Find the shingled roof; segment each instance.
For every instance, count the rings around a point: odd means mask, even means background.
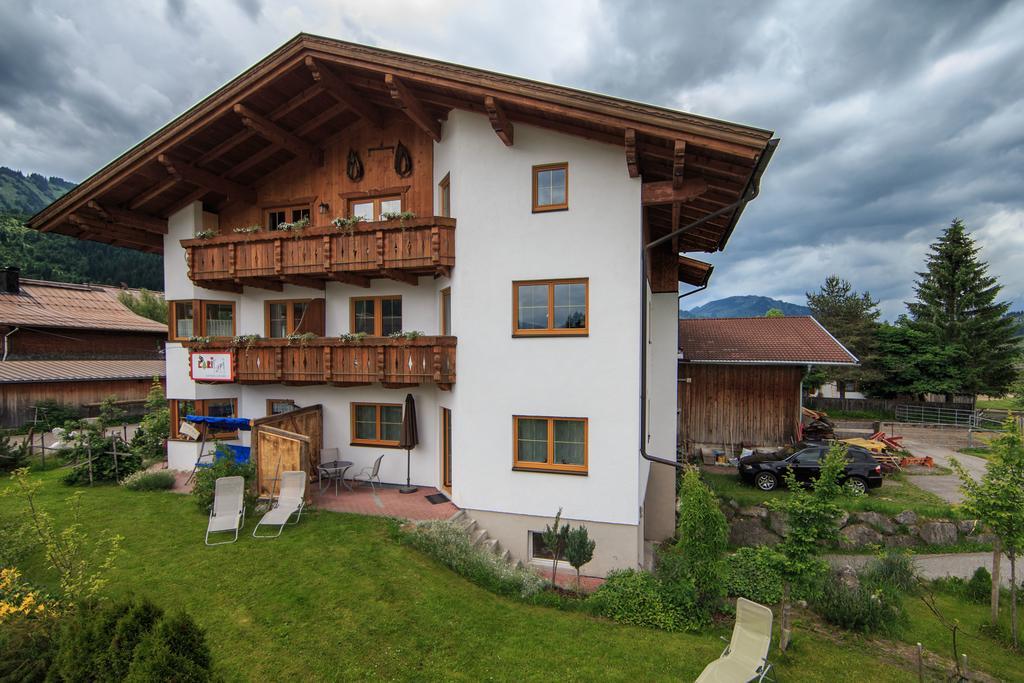
[[[9,360],[0,363],[0,384],[19,383],[66,382],[104,380],[117,380],[146,379],[165,376],[165,362],[161,360]]]
[[[0,325],[30,327],[37,327],[166,333],[166,325],[135,314],[118,300],[117,295],[121,289],[99,285],[63,283],[29,279],[21,279],[19,293],[0,292]]]
[[[855,365],[859,360],[811,316],[794,317],[782,317],[687,319],[679,321],[679,359],[684,362],[795,365]]]

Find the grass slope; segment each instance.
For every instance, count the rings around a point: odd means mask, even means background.
[[[206,519],[189,498],[167,492],[137,493],[110,486],[88,490],[83,505],[83,524],[91,533],[106,528],[124,535],[124,551],[111,575],[110,593],[148,595],[166,608],[183,607],[207,630],[219,672],[230,681],[255,680],[694,680],[706,663],[720,655],[725,627],[706,634],[674,634],[623,626],[580,614],[521,604],[484,591],[395,540],[393,520],[314,512],[273,542],[251,539],[252,518],[247,521],[245,536],[236,544],[207,549],[202,542]],[[910,673],[891,662],[881,661],[855,638],[853,646],[841,646],[819,635],[798,633],[792,653],[777,657],[780,680],[889,682],[914,680]],[[70,491],[57,481],[58,472],[39,474],[46,481],[40,502],[60,520]],[[27,576],[38,582],[53,582],[36,557],[24,563]],[[10,516],[14,500],[0,497],[0,518]]]

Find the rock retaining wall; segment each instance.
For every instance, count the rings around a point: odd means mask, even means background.
[[[995,539],[991,534],[983,533],[975,520],[941,520],[922,518],[908,510],[893,516],[872,512],[842,513],[839,520],[838,548],[845,550],[863,549],[872,546],[907,548],[921,546],[951,546],[963,543],[991,544]],[[729,541],[732,546],[745,546],[774,545],[780,542],[787,532],[784,515],[762,505],[743,507],[731,500],[721,505],[729,525]]]

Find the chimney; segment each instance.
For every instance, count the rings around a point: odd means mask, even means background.
[[[9,266],[0,273],[0,292],[16,294],[20,293],[20,267]]]

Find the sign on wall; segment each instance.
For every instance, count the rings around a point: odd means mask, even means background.
[[[180,435],[185,436],[192,440],[197,440],[201,434],[199,430],[190,423],[183,421],[179,426],[178,430]]]
[[[233,373],[232,352],[213,352],[193,351],[190,355],[190,377],[196,381],[218,381],[229,382],[234,381]]]

